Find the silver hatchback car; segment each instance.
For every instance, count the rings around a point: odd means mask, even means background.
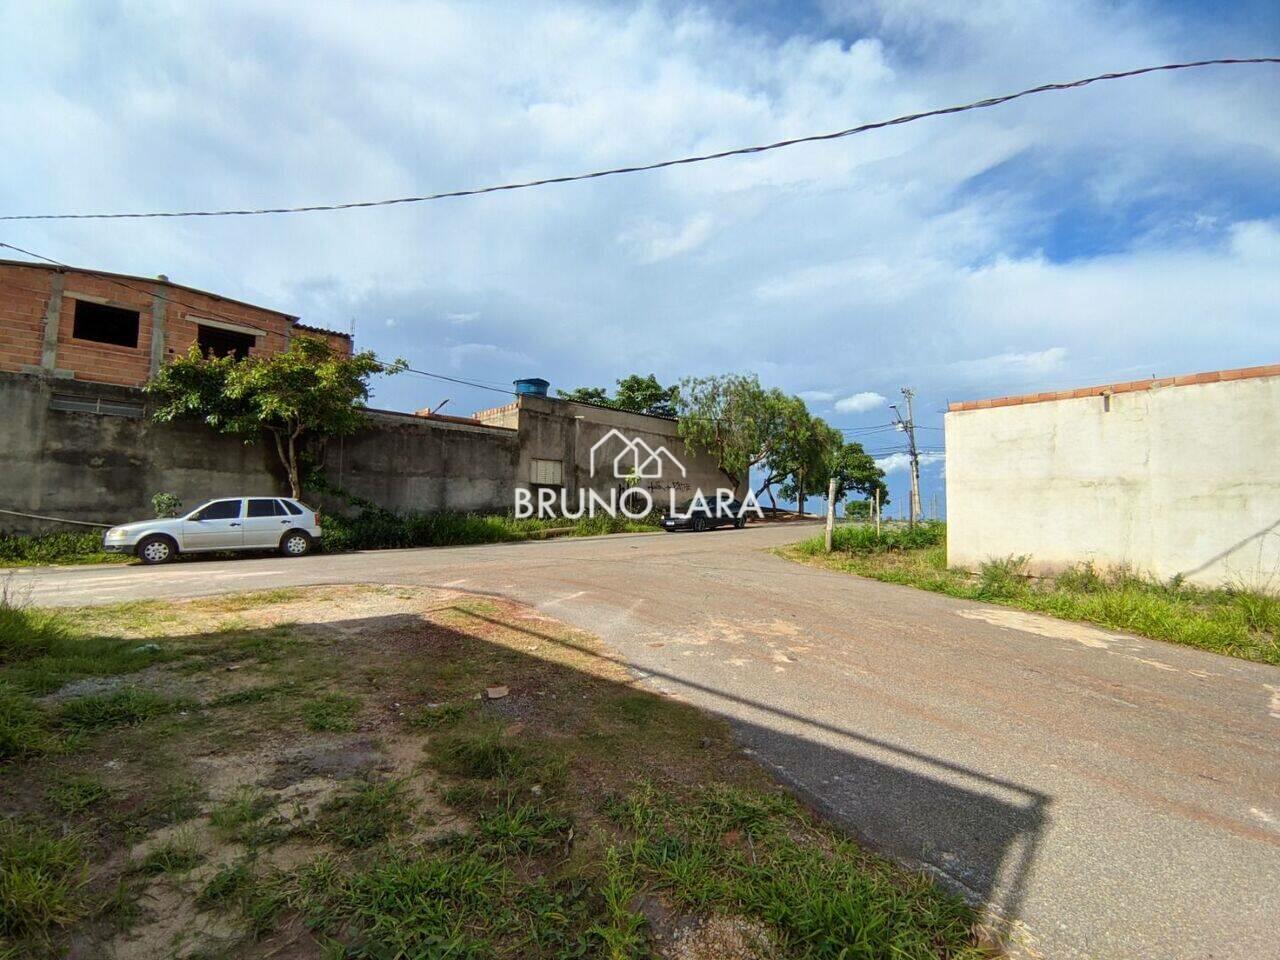
[[[275,550],[287,557],[298,557],[309,553],[321,536],[320,518],[317,512],[296,500],[282,497],[215,498],[182,517],[134,522],[112,527],[104,535],[103,543],[105,551],[131,553],[147,564],[166,563],[181,553],[251,550]]]

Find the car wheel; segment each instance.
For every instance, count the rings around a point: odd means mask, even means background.
[[[312,550],[312,539],[306,532],[294,530],[287,533],[282,539],[280,545],[280,552],[287,557],[302,557]]]
[[[707,530],[707,522],[705,517],[696,517],[692,520],[691,529],[695,532],[701,532]]]
[[[172,561],[175,557],[177,552],[173,541],[166,537],[158,535],[154,535],[145,538],[139,543],[136,549],[136,554],[144,564],[160,564]]]
[[[739,517],[735,519],[734,524],[735,529],[743,529],[746,524],[746,517]]]

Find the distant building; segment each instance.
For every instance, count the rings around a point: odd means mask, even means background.
[[[134,387],[143,385],[167,360],[185,353],[194,344],[215,355],[258,356],[282,352],[297,333],[321,337],[340,353],[350,355],[353,346],[349,335],[305,325],[295,316],[173,283],[164,277],[150,278],[0,259],[0,371]]]
[[[1123,565],[1164,580],[1176,576],[1201,584],[1238,584],[1280,592],[1280,364],[951,404],[945,418],[948,564],[972,569],[992,557],[1027,556],[1033,573],[1052,573],[1088,560],[1101,569]]]

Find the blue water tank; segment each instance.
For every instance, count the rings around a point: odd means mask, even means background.
[[[550,385],[548,380],[540,378],[527,378],[525,379],[519,379],[514,381],[515,391],[517,395],[546,396]]]

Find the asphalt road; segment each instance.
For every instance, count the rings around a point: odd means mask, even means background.
[[[440,586],[509,596],[597,634],[619,651],[649,684],[729,717],[759,760],[874,847],[931,870],[996,909],[1021,954],[1051,957],[1141,958],[1280,958],[1280,669],[810,568],[777,558],[766,549],[813,532],[813,527],[765,527],[700,534],[650,535],[316,557],[181,563],[162,568],[61,568],[18,573],[12,586],[41,604],[62,605],[187,596],[300,584],[375,582]]]

